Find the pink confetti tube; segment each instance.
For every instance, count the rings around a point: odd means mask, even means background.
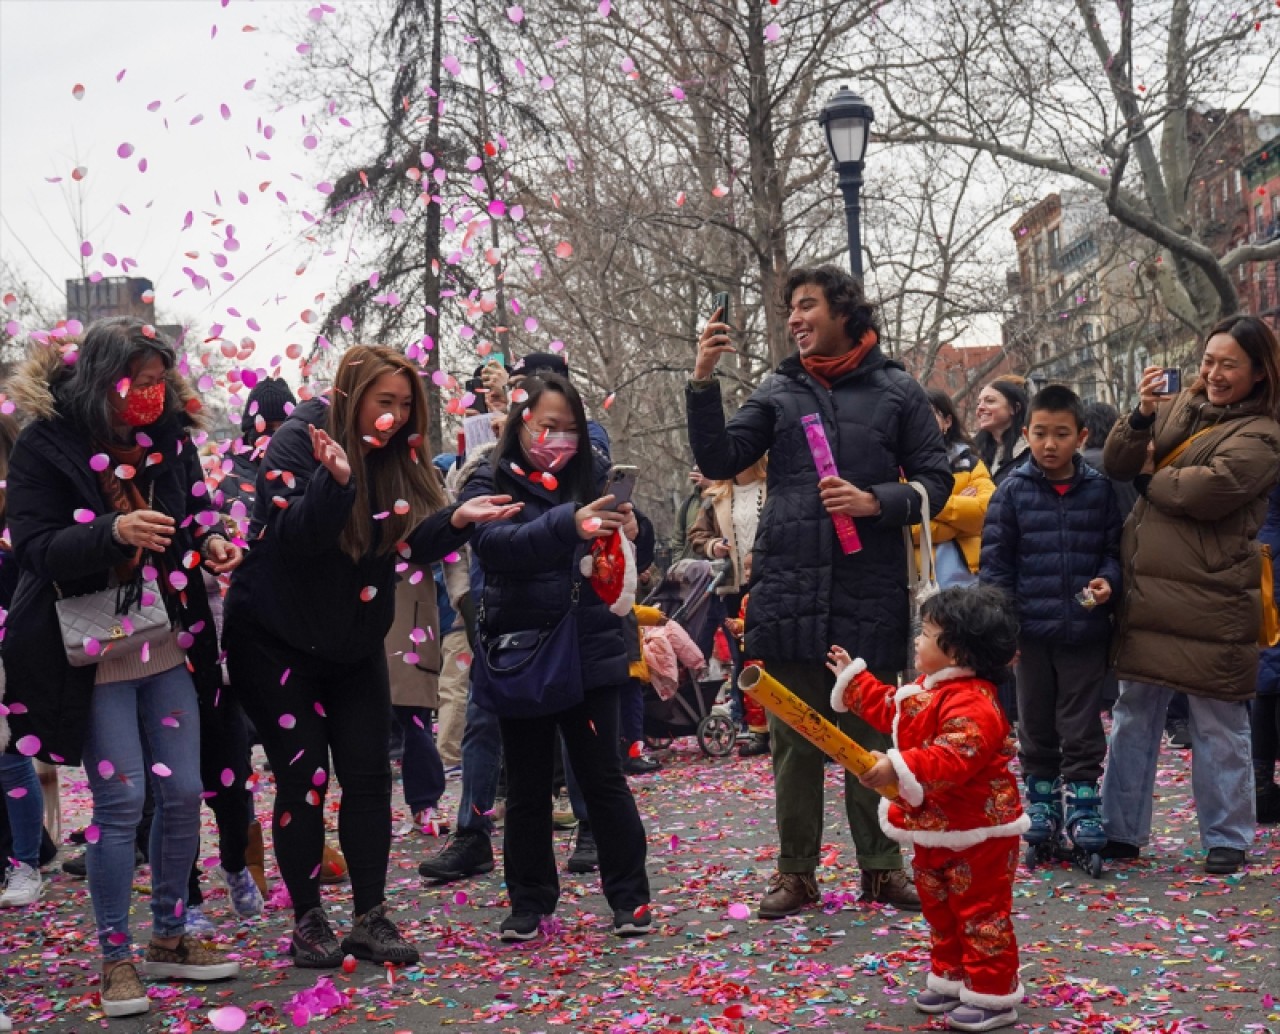
[[[805,434],[820,478],[839,476],[827,436],[819,414],[810,414],[801,419]],[[859,552],[862,547],[853,519],[849,515],[836,513],[831,515],[836,534],[845,555]]]

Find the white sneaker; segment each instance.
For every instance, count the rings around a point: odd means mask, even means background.
[[[9,1018],[5,1012],[0,1011],[0,1032],[7,1032],[12,1031],[12,1024]]]
[[[19,863],[16,867],[10,870],[5,891],[0,897],[0,907],[20,907],[32,904],[39,900],[43,891],[43,881],[39,870],[23,863]]]

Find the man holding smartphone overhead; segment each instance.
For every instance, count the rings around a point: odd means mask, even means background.
[[[890,743],[851,714],[834,714],[829,701],[833,678],[823,662],[832,643],[862,657],[882,681],[893,681],[907,662],[909,608],[903,528],[920,521],[920,498],[907,481],[923,484],[935,513],[947,502],[953,481],[944,443],[923,388],[879,349],[876,309],[865,299],[861,282],[835,266],[792,269],[781,296],[796,352],[782,361],[727,423],[715,369],[722,354],[734,351],[731,330],[717,305],[702,333],[686,398],[691,448],[703,475],[727,480],[769,453],[767,494],[754,547],[745,650],[776,678],[869,749],[886,750]],[[783,918],[819,900],[815,874],[822,844],[824,755],[800,735],[771,717],[776,815],[780,846],[777,870],[759,907],[760,918]],[[862,875],[863,898],[918,911],[920,900],[905,873],[898,845],[881,831],[877,816],[877,795],[846,777],[846,809]],[[804,426],[804,417],[819,417],[837,473],[820,478]],[[845,553],[832,517],[852,518],[862,549]]]

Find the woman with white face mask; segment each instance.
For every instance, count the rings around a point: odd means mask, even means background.
[[[636,571],[652,562],[653,530],[628,502],[616,507],[612,496],[602,495],[608,465],[592,451],[582,399],[566,379],[548,373],[526,379],[514,394],[506,428],[491,457],[466,484],[461,500],[501,493],[524,505],[511,519],[478,528],[471,544],[483,574],[472,697],[499,717],[508,779],[503,863],[513,911],[500,927],[503,940],[524,942],[539,936],[541,921],[555,910],[559,892],[553,837],[551,788],[558,729],[585,797],[597,843],[603,890],[613,911],[613,932],[621,937],[645,934],[650,928],[645,832],[622,770],[618,749],[620,690],[628,678],[628,660],[619,597],[610,606],[598,592],[602,568],[628,552],[621,538],[634,542]],[[520,641],[553,649],[563,663],[547,669],[532,659],[522,684],[539,703],[520,706],[485,689],[486,674],[508,664]],[[581,672],[571,692],[549,697],[561,671],[574,668]]]

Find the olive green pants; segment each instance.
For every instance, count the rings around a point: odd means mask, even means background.
[[[824,784],[826,755],[797,732],[770,714],[769,719],[775,787],[776,822],[780,844],[777,870],[784,873],[814,873],[819,861],[824,827]],[[775,662],[765,664],[766,670],[783,685],[868,750],[888,750],[892,738],[875,731],[861,719],[850,714],[834,712],[829,701],[835,678],[824,665],[801,662]],[[859,867],[864,870],[887,870],[904,868],[899,845],[882,831],[878,818],[879,794],[862,786],[853,774],[845,771],[845,807]],[[874,673],[884,682],[896,682],[896,674]]]

